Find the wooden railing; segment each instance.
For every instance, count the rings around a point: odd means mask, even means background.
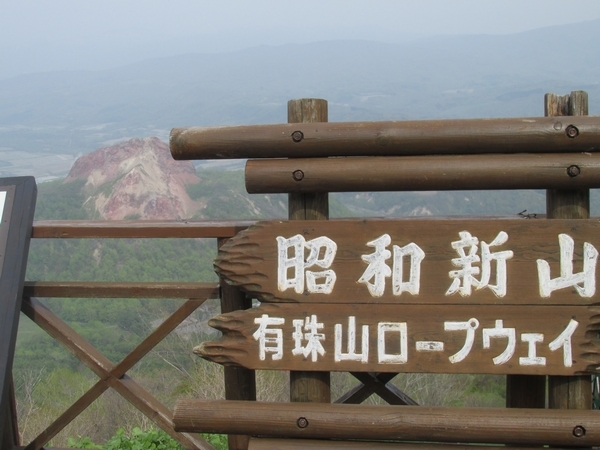
[[[148,283],[66,282],[26,282],[23,296],[22,311],[98,376],[99,380],[31,442],[19,443],[16,412],[13,405],[11,434],[13,445],[31,450],[40,450],[103,393],[109,389],[113,389],[180,443],[185,449],[212,449],[213,447],[196,434],[178,433],[173,430],[172,412],[128,375],[128,371],[191,314],[208,299],[222,298],[218,283],[166,282]],[[73,329],[37,299],[37,298],[146,298],[187,299],[184,303],[122,360],[118,364],[114,364]],[[211,238],[223,241],[233,236],[254,222],[247,221],[41,221],[33,223],[33,238]],[[244,398],[244,386],[233,382],[226,385],[227,397]],[[231,306],[225,303],[224,310],[231,310]]]
[[[13,405],[11,435],[13,444],[5,448],[24,448],[28,450],[40,450],[108,389],[113,389],[187,449],[209,450],[214,448],[198,435],[174,431],[173,413],[126,373],[208,299],[219,298],[223,313],[252,306],[251,301],[236,288],[225,284],[184,282],[83,282],[31,281],[24,284],[22,312],[70,352],[99,378],[95,384],[30,442],[19,442],[16,411]],[[140,298],[187,299],[184,303],[122,360],[117,365],[112,362],[42,303],[37,298]],[[220,246],[230,238],[252,225],[255,221],[38,221],[33,224],[32,237],[40,239],[175,238],[210,238],[218,240],[215,245]],[[361,382],[334,403],[359,404],[375,392],[391,405],[415,405],[414,401],[389,382],[395,374],[352,373]],[[235,367],[224,367],[225,395],[227,400],[256,400],[254,371]],[[248,447],[249,436],[229,435],[230,449],[244,449]]]

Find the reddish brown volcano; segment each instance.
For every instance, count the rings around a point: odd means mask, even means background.
[[[140,139],[134,139],[108,147],[101,148],[76,160],[65,182],[81,179],[85,179],[86,206],[93,216],[105,219],[119,220],[131,218],[142,219],[164,219],[168,220],[190,218],[202,205],[191,200],[186,191],[186,184],[195,184],[199,182],[194,165],[189,161],[176,161],[172,158],[167,144],[155,137]]]

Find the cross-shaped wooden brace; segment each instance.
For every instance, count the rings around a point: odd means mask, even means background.
[[[117,365],[114,364],[57,316],[36,299],[24,297],[21,310],[33,321],[64,346],[101,379],[95,384],[45,430],[26,446],[26,450],[39,450],[73,420],[106,390],[111,387],[187,449],[200,449],[213,450],[212,446],[202,439],[191,434],[175,432],[173,428],[172,412],[125,373],[209,298],[218,298],[219,290],[216,284],[206,284],[194,292],[202,298],[190,298],[147,337]]]

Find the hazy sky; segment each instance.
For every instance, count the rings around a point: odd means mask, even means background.
[[[416,35],[502,33],[514,33],[548,26],[571,23],[600,18],[600,0],[302,0],[95,0],[0,0],[0,57],[3,62],[0,77],[24,71],[108,67],[148,57],[193,51],[210,52],[233,50],[261,44],[275,45],[333,39],[368,39],[392,42],[398,42]]]
[[[240,28],[265,29],[287,27],[299,31],[305,26],[325,28],[329,31],[347,28],[361,27],[366,35],[371,30],[382,27],[407,33],[437,34],[512,33],[547,26],[600,18],[600,2],[594,0],[326,0],[118,0],[1,0],[0,29],[3,40],[12,35],[16,41],[33,41],[46,37],[53,39],[108,38],[129,34],[144,39],[148,38],[210,33]]]

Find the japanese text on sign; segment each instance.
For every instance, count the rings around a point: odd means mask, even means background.
[[[516,328],[505,326],[503,319],[495,319],[493,327],[481,327],[478,319],[472,318],[465,321],[445,321],[443,327],[445,333],[464,333],[464,345],[456,352],[447,356],[450,363],[455,364],[467,361],[477,339],[481,339],[481,348],[490,349],[493,340],[501,340],[506,343],[504,350],[497,355],[490,357],[492,363],[497,366],[509,363],[515,355],[518,342],[524,343],[527,348],[526,354],[518,356],[518,366],[546,366],[547,357],[538,355],[538,348],[544,345],[553,353],[562,348],[562,363],[564,367],[571,367],[573,363],[572,350],[572,337],[579,324],[576,320],[571,319],[557,336],[546,344],[544,333],[526,332],[518,334]],[[358,334],[356,316],[349,316],[346,325],[339,323],[334,324],[334,362],[355,361],[367,364],[374,357],[377,364],[404,364],[408,362],[409,354],[409,324],[405,322],[380,321],[376,326],[376,356],[371,355],[370,342],[370,325],[362,325]],[[259,357],[262,362],[269,358],[274,361],[281,360],[287,350],[294,356],[313,362],[329,357],[322,343],[327,339],[326,326],[313,314],[304,318],[292,320],[294,330],[290,337],[294,346],[290,349],[284,348],[289,341],[285,339],[282,327],[287,320],[282,317],[270,317],[267,313],[253,320],[258,327],[252,336],[259,346]],[[428,352],[446,352],[445,341],[418,341],[413,344],[417,354]],[[391,351],[386,347],[390,340],[394,340],[396,350]],[[359,345],[357,335],[361,336]],[[344,351],[343,341],[347,343]],[[479,338],[477,330],[481,330]]]
[[[493,250],[508,243],[509,235],[501,230],[490,243],[480,240],[467,231],[460,231],[458,240],[450,244],[458,256],[450,260],[448,265],[457,268],[448,270],[449,284],[445,296],[457,294],[467,297],[477,290],[488,288],[498,297],[504,297],[508,291],[507,266],[515,254],[510,250]],[[337,253],[337,244],[328,237],[323,236],[307,241],[299,234],[289,238],[277,236],[278,260],[278,288],[280,292],[291,289],[298,293],[329,294],[333,292],[336,280],[336,272],[331,268]],[[355,282],[365,285],[371,297],[382,297],[386,289],[386,279],[391,278],[393,295],[399,296],[406,292],[412,295],[419,295],[421,280],[421,263],[426,257],[425,253],[414,241],[402,246],[392,244],[392,251],[388,249],[392,241],[388,233],[364,244],[373,248],[373,252],[360,256],[367,265],[363,273]],[[536,261],[540,296],[544,298],[550,297],[553,291],[573,287],[581,297],[589,298],[595,294],[595,276],[598,252],[594,246],[586,241],[583,245],[583,268],[581,272],[574,273],[573,260],[575,246],[574,241],[568,234],[558,234],[558,241],[560,252],[560,275],[552,279],[549,263],[541,258]]]

